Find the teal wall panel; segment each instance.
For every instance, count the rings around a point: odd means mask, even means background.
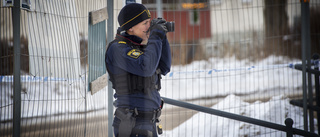
[[[92,25],[89,21],[88,34],[88,62],[89,66],[88,71],[88,91],[90,91],[91,90],[90,83],[106,73],[106,69],[104,61],[106,46],[106,21],[102,21],[94,25]]]

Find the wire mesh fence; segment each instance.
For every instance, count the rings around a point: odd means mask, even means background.
[[[20,17],[21,23],[21,101],[21,136],[103,136],[107,134],[107,127],[106,92],[100,92],[94,95],[90,94],[87,89],[88,68],[88,24],[89,12],[107,7],[106,1],[75,1],[71,0],[59,1],[36,1],[32,0],[27,3],[22,3],[30,6],[27,8],[22,8]],[[0,136],[11,136],[13,125],[12,121],[13,117],[13,75],[13,30],[11,13],[11,9],[14,8],[8,1],[1,1],[1,71],[1,129]]]
[[[160,92],[162,96],[253,118],[283,125],[286,118],[292,118],[294,122],[293,128],[303,129],[304,123],[303,118],[304,114],[302,108],[288,103],[293,99],[301,99],[303,91],[302,72],[291,67],[302,62],[301,55],[301,3],[297,0],[172,0],[162,0],[162,17],[168,21],[175,21],[175,31],[167,34],[171,48],[173,65],[170,72],[162,79],[162,88]],[[106,0],[71,0],[57,1],[45,0],[39,1],[31,0],[22,2],[20,19],[21,37],[21,136],[107,136],[107,110],[107,86],[94,94],[88,93],[90,66],[88,57],[92,54],[97,54],[104,48],[89,52],[91,35],[101,35],[90,31],[89,12],[98,10],[107,7]],[[166,104],[161,117],[164,130],[163,136],[255,136],[286,136],[284,132],[186,109]],[[13,42],[12,3],[8,0],[2,0],[0,14],[1,21],[0,30],[0,57],[1,113],[0,136],[11,136],[13,129],[13,105],[14,101],[13,64],[14,51]],[[312,53],[319,53],[319,40],[320,32],[319,21],[320,13],[318,1],[310,1],[310,8],[311,47]],[[153,18],[158,17],[156,0],[141,0],[143,4],[149,9]],[[123,5],[123,1],[114,1],[114,25],[118,28],[117,16]],[[317,133],[318,123],[314,117],[314,127]],[[100,62],[104,67],[104,60]]]

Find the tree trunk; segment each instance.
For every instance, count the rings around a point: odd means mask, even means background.
[[[271,54],[281,54],[283,51],[283,45],[284,47],[283,40],[283,36],[284,36],[289,33],[288,15],[287,12],[287,0],[265,0],[264,3],[265,3],[264,12],[265,35],[264,51],[266,56],[270,55]]]

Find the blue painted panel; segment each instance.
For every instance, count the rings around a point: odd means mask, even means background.
[[[106,69],[104,61],[104,56],[106,48],[106,21],[103,21],[91,26],[91,24],[89,21],[88,32],[88,62],[89,66],[88,71],[89,69],[88,76],[88,91],[90,91],[91,90],[90,83],[106,73]]]

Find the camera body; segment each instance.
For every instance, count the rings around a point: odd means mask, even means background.
[[[175,22],[171,21],[169,22],[165,22],[164,25],[166,28],[168,32],[174,32],[175,29],[174,28]],[[157,23],[152,21],[151,22],[151,26],[155,25],[153,24],[155,23]],[[162,18],[158,17],[157,20],[162,20]]]

